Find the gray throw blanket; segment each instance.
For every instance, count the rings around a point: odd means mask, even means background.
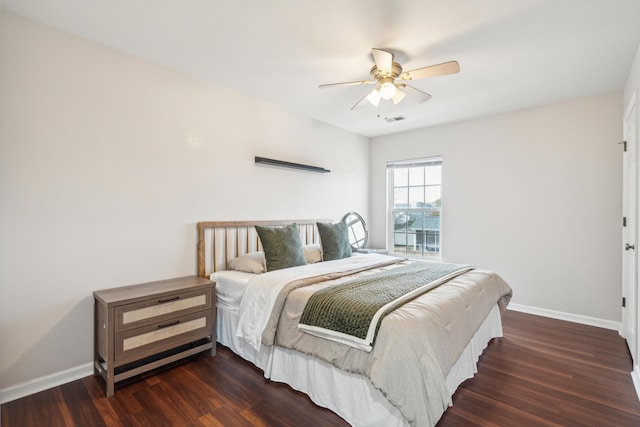
[[[457,264],[424,262],[407,265],[351,280],[319,291],[312,295],[305,307],[298,327],[304,331],[321,337],[339,342],[370,352],[382,318],[388,313],[400,305],[460,274],[473,268],[469,266]]]

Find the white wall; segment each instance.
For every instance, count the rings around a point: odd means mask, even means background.
[[[624,89],[624,96],[623,107],[626,108],[630,101],[632,97],[634,92],[640,87],[640,45],[639,45],[626,83]]]
[[[620,322],[621,274],[621,146],[617,144],[622,138],[622,93],[618,92],[475,120],[373,139],[371,149],[371,246],[383,246],[385,242],[385,169],[387,161],[442,155],[444,163],[443,178],[443,256],[446,261],[470,263],[495,270],[509,282],[515,291],[512,303]]]
[[[2,122],[0,156],[0,268],[2,339],[1,388],[5,389],[40,377],[89,363],[92,359],[93,290],[196,273],[196,222],[206,220],[331,218],[338,221],[346,211],[368,212],[368,140],[283,110],[235,91],[152,64],[2,11]],[[255,155],[327,167],[330,175],[254,166]]]

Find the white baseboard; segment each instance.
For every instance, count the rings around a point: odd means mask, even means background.
[[[79,366],[34,379],[24,383],[19,384],[0,390],[0,403],[5,403],[57,386],[83,378],[87,376],[93,375],[93,363],[90,363]]]
[[[632,380],[635,388],[636,393],[640,402],[640,364],[637,364],[633,366],[635,367],[631,373]]]
[[[535,307],[510,303],[507,308],[511,310],[531,314],[562,320],[613,330],[620,331],[621,326],[621,322],[607,320],[586,316]]]

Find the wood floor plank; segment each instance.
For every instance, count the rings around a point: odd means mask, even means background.
[[[225,427],[219,421],[214,418],[212,414],[208,413],[199,418],[199,421],[206,427]]]
[[[57,388],[61,393],[65,403],[59,406],[61,410],[68,421],[67,424],[70,427],[74,425],[91,425],[97,427],[107,426],[102,421],[102,417],[97,407],[94,403],[85,386],[82,380],[78,380],[63,385]]]
[[[436,427],[462,427],[485,426],[514,427],[601,426],[640,427],[640,405],[631,380],[631,359],[623,339],[614,331],[515,312],[507,311],[503,317],[504,337],[493,340],[481,356],[477,375],[461,384],[453,399],[454,404],[444,415]],[[104,396],[104,381],[98,377],[89,377],[7,403],[2,405],[1,427],[60,426],[93,426],[140,427],[185,425],[190,426],[304,427],[347,426],[346,422],[331,411],[317,406],[305,395],[283,384],[266,380],[261,370],[219,345],[217,356],[200,355],[116,385],[116,394],[109,399]]]
[[[556,427],[561,425],[553,422],[545,417],[527,411],[512,403],[504,403],[487,395],[481,394],[469,389],[465,389],[458,392],[454,399],[454,405],[455,411],[449,410],[445,413],[439,422],[438,426],[456,427],[479,426],[521,427],[525,426]]]
[[[87,377],[82,379],[82,381],[94,405],[98,411],[105,425],[110,426],[117,425],[120,421],[117,413],[111,404],[112,399],[108,399],[97,381],[94,381],[92,377]]]
[[[628,389],[625,385],[630,376],[629,372],[624,373],[600,371],[590,366],[580,366],[580,362],[567,363],[555,361],[543,355],[528,354],[526,358],[512,359],[492,353],[483,358],[483,368],[495,370],[494,375],[498,377],[505,375],[504,366],[509,366],[508,374],[510,378],[525,380],[536,385],[542,385],[547,389],[555,392],[580,395],[585,389],[589,389],[590,400],[595,402],[608,403],[621,409],[633,405],[637,398],[624,392]],[[620,396],[615,402],[611,404],[614,395]]]

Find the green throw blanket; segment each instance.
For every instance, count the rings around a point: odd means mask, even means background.
[[[318,291],[311,296],[304,309],[299,325],[300,330],[349,345],[367,351],[371,351],[380,322],[386,314],[402,304],[456,276],[474,268],[466,265],[430,262],[417,262],[413,264],[398,267],[372,275],[356,279]]]

